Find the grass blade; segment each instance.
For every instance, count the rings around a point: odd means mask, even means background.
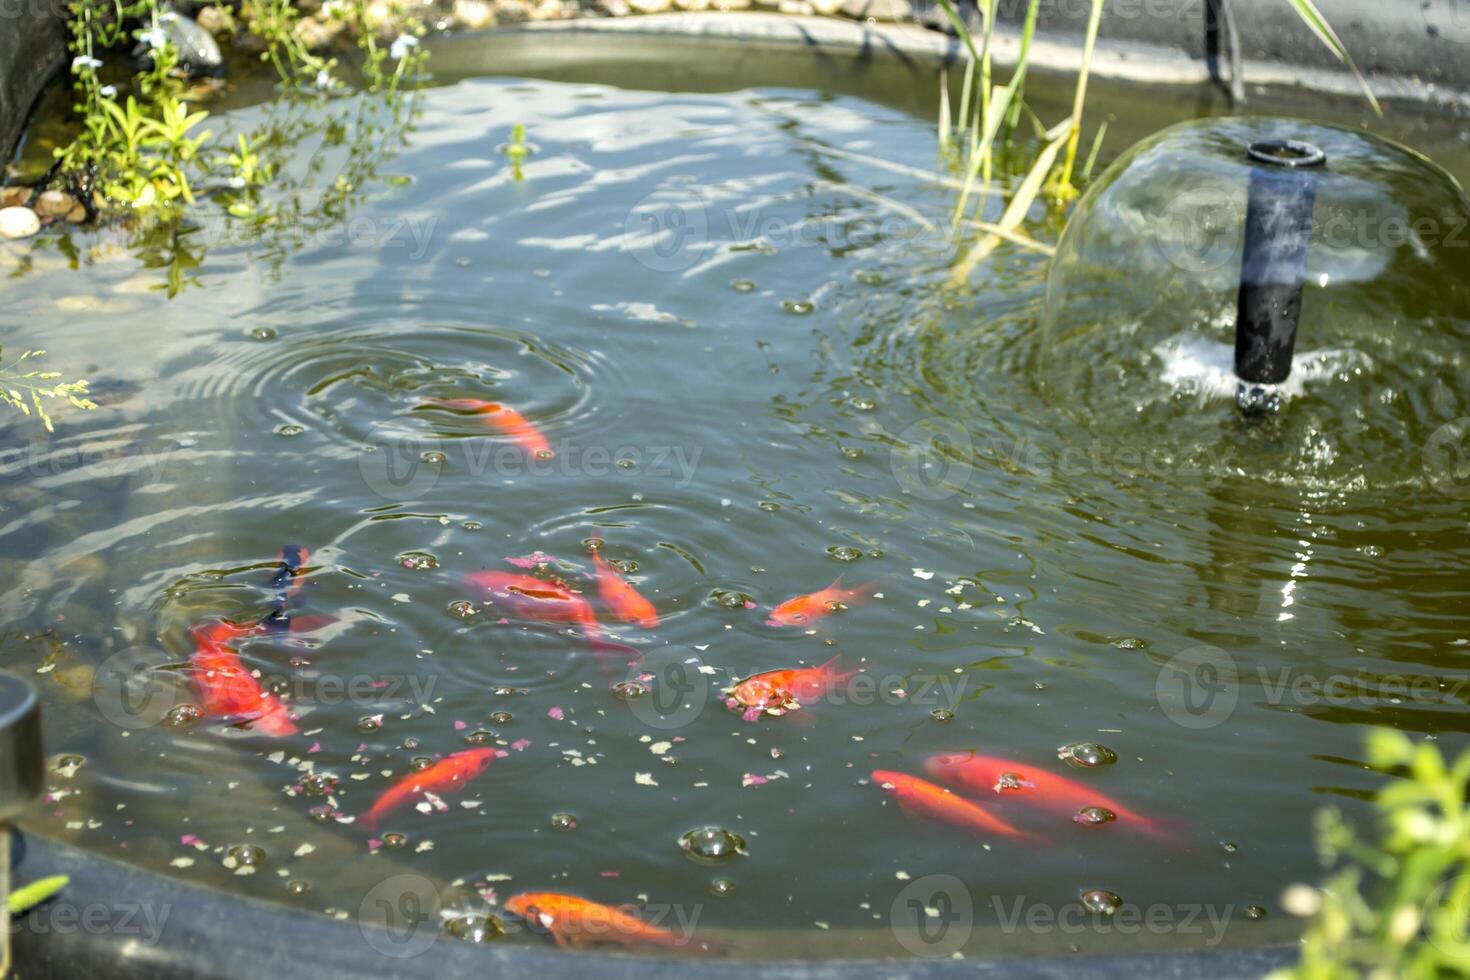
[[[1342,63],[1352,71],[1374,111],[1382,119],[1383,113],[1377,99],[1336,33],[1311,0],[1288,0],[1300,18],[1335,55]]]
[[[1086,37],[1075,91],[1071,122],[1071,132],[1060,178],[1057,185],[1059,195],[1065,197],[1075,196],[1076,192],[1071,180],[1079,141],[1088,80],[1104,3],[1100,0],[1090,0],[1091,7]]]
[[[1014,232],[1025,219],[1071,130],[1071,122],[1069,118],[1047,134],[1051,140],[1038,156],[1001,217],[996,223],[997,231]],[[996,231],[991,231],[974,246],[954,267],[948,281],[950,286],[960,286],[967,282],[972,269],[987,257],[1003,239]]]

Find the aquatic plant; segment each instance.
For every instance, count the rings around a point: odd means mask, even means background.
[[[30,359],[45,355],[45,350],[26,350],[11,363],[5,364],[0,356],[0,402],[30,416],[33,407],[36,414],[48,431],[54,431],[52,419],[46,410],[42,399],[64,399],[75,407],[85,410],[93,410],[98,406],[86,396],[89,384],[85,379],[69,382],[60,381],[60,372],[32,370],[21,372],[19,367]]]
[[[1041,0],[1029,0],[1022,24],[1016,63],[1008,84],[991,86],[991,42],[996,23],[998,0],[975,0],[981,26],[978,42],[952,0],[938,0],[968,54],[957,119],[951,121],[947,78],[942,75],[938,130],[940,153],[947,154],[952,144],[960,148],[960,168],[965,175],[951,220],[960,229],[970,198],[978,191],[974,218],[978,222],[990,193],[997,146],[1012,143],[1023,112],[1030,118],[1042,145],[1022,175],[1000,220],[954,263],[949,284],[963,284],[972,270],[1007,236],[1016,234],[1038,196],[1044,192],[1058,206],[1079,196],[1073,179],[1082,130],[1087,88],[1103,7],[1102,0],[1089,0],[1089,16],[1079,63],[1070,119],[1048,129],[1025,106],[1024,89]],[[1381,116],[1381,107],[1335,31],[1310,0],[1287,0],[1303,22],[1356,77],[1373,109]],[[1083,171],[1083,180],[1091,174],[1105,131],[1105,125],[1098,128]],[[1057,159],[1062,142],[1066,147],[1059,165]]]
[[[1368,737],[1368,764],[1402,777],[1381,789],[1373,798],[1381,833],[1364,838],[1333,808],[1319,814],[1316,837],[1324,863],[1338,868],[1318,890],[1302,885],[1291,888],[1284,899],[1290,910],[1310,915],[1299,964],[1273,975],[1278,980],[1345,980],[1364,976],[1411,980],[1470,975],[1470,750],[1463,751],[1451,765],[1432,742],[1414,742],[1396,730],[1377,729]]]
[[[195,105],[210,91],[208,86],[191,86],[169,25],[179,17],[163,0],[74,0],[69,6],[71,70],[78,130],[72,141],[56,150],[57,164],[48,178],[74,189],[89,207],[146,209],[179,201],[194,203],[193,184],[205,176],[221,174],[235,187],[257,187],[269,180],[274,168],[254,146],[238,143],[234,150],[215,151],[210,132],[199,128],[209,114]],[[272,66],[285,87],[324,94],[341,85],[339,59],[315,53],[299,28],[301,16],[290,0],[244,0],[237,16],[228,17],[224,29],[237,40],[261,48],[259,58]],[[375,29],[385,25],[369,23],[367,0],[331,0],[323,10],[358,40],[358,70],[367,90],[392,92],[420,70],[426,55],[416,44],[425,27],[411,17],[398,17],[390,27],[400,33],[389,48],[380,43]],[[112,83],[103,82],[104,55],[119,48],[134,38],[145,62],[137,71],[120,73]],[[232,214],[250,213],[242,206],[232,206]]]

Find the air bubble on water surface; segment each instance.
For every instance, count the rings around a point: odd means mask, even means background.
[[[432,553],[420,551],[409,551],[398,556],[398,561],[404,568],[412,570],[430,570],[439,568],[439,560]]]
[[[727,878],[717,878],[712,881],[710,885],[710,890],[711,894],[722,897],[727,896],[733,893],[735,889],[735,882]]]
[[[462,527],[467,531],[480,531],[483,527],[481,522],[470,520],[462,522]]]
[[[302,434],[305,430],[304,426],[292,423],[287,423],[279,426],[275,429],[275,433],[279,435],[290,437]]]
[[[731,609],[742,609],[751,606],[754,602],[753,598],[746,593],[735,590],[715,589],[710,592],[708,597],[710,602],[721,607]]]
[[[339,812],[336,808],[328,804],[321,804],[310,808],[308,812],[310,817],[315,821],[323,823],[334,821],[337,817]]]
[[[398,832],[391,832],[383,835],[382,840],[384,847],[395,849],[401,849],[407,845],[408,839],[406,835]]]
[[[273,339],[278,335],[276,330],[270,327],[260,326],[251,329],[247,335],[252,339],[258,341],[267,341]]]
[[[499,710],[489,714],[489,720],[496,725],[505,725],[513,721],[513,714],[507,711]]]
[[[495,735],[493,732],[483,729],[478,729],[466,735],[465,740],[467,744],[478,746],[488,745],[494,743]]]
[[[781,302],[781,308],[784,312],[795,315],[804,315],[812,313],[815,309],[815,305],[811,301],[786,299]]]
[[[410,767],[416,771],[422,771],[427,769],[434,764],[434,760],[426,756],[415,756],[410,763]],[[408,746],[409,740],[405,740],[405,746]],[[416,746],[418,740],[412,740]]]
[[[1094,768],[1114,764],[1117,760],[1117,754],[1107,747],[1097,743],[1079,742],[1062,746],[1057,751],[1058,758],[1080,768]]]
[[[1238,849],[1238,845],[1232,842],[1221,842],[1222,849],[1228,853],[1235,853]]]
[[[201,707],[193,704],[186,703],[173,706],[164,717],[165,724],[172,728],[185,728],[200,721],[205,717],[205,713]]]
[[[1086,909],[1104,915],[1112,915],[1122,904],[1122,899],[1117,895],[1109,891],[1098,889],[1081,892],[1080,899]]]
[[[850,406],[854,409],[860,411],[874,411],[877,407],[877,403],[874,398],[867,396],[854,396],[849,401]]]
[[[942,708],[934,708],[930,713],[932,719],[940,723],[947,723],[953,720],[954,716],[954,712],[950,710]]]
[[[402,747],[409,750],[417,749],[420,743],[418,737],[409,736],[404,739]]]
[[[757,284],[753,280],[737,278],[731,281],[731,288],[738,292],[744,293],[753,291],[757,288]]]
[[[303,778],[302,784],[305,794],[313,796],[325,796],[335,791],[339,781],[337,776],[328,772],[312,772]]]
[[[861,550],[852,546],[842,545],[835,545],[827,548],[828,555],[833,559],[842,562],[849,562],[856,561],[862,558],[863,554]]]
[[[859,447],[842,447],[841,451],[842,455],[846,458],[855,460],[863,458],[865,452]]]
[[[1127,650],[1138,650],[1147,649],[1148,645],[1146,641],[1140,638],[1132,637],[1125,637],[1117,640],[1112,644],[1115,648]]]
[[[697,862],[711,865],[723,863],[745,853],[745,841],[737,835],[722,828],[710,826],[691,830],[682,835],[679,842],[681,847],[689,858]]]
[[[1264,919],[1267,915],[1267,910],[1263,907],[1255,905],[1247,907],[1246,912],[1247,917],[1254,920]]]
[[[447,459],[447,455],[440,451],[430,450],[421,454],[421,460],[426,463],[431,464],[443,464]]]
[[[287,891],[292,895],[299,896],[308,893],[310,889],[310,885],[307,881],[299,879],[292,879],[287,882]]]
[[[552,814],[550,818],[550,824],[553,829],[565,831],[574,830],[578,825],[578,821],[575,815],[567,812],[558,812]]]
[[[1099,825],[1108,823],[1116,820],[1116,814],[1106,808],[1098,806],[1082,807],[1074,816],[1073,820],[1079,824],[1088,825]]]
[[[781,505],[774,501],[761,501],[756,505],[761,509],[768,512],[775,512],[781,509]]]
[[[505,930],[499,918],[489,914],[467,914],[445,920],[442,926],[444,936],[469,942],[479,943],[495,941],[504,936]]]
[[[446,610],[451,617],[459,619],[469,619],[475,616],[478,611],[474,604],[467,600],[456,600],[449,603]]]
[[[642,697],[648,693],[648,687],[643,683],[636,681],[622,681],[613,685],[612,691],[614,696],[624,701],[631,701]]]
[[[224,867],[233,870],[248,868],[254,869],[260,867],[265,863],[267,856],[264,848],[251,844],[237,844],[229,847],[222,861]]]
[[[383,715],[368,715],[360,718],[358,722],[358,727],[361,732],[368,733],[374,732],[380,730],[383,724]]]

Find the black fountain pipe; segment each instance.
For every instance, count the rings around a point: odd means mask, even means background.
[[[1254,164],[1250,179],[1238,300],[1234,366],[1238,380],[1237,403],[1247,415],[1274,410],[1280,402],[1274,387],[1287,379],[1291,372],[1308,247],[1310,242],[1318,169],[1325,163],[1325,154],[1315,145],[1295,140],[1270,140],[1251,143],[1246,152]]]

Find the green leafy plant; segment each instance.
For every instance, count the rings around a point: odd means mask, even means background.
[[[76,138],[57,150],[56,178],[96,206],[137,210],[194,202],[194,185],[222,172],[235,190],[260,188],[270,181],[276,169],[257,146],[237,142],[233,150],[216,150],[211,146],[212,133],[200,128],[209,113],[193,104],[206,88],[190,89],[165,25],[176,15],[159,0],[71,0],[69,24],[75,114],[79,122]],[[237,15],[224,21],[237,37],[261,48],[259,58],[272,65],[284,85],[295,91],[325,93],[340,87],[338,59],[314,52],[294,0],[243,0]],[[328,0],[322,16],[358,40],[360,77],[370,91],[396,91],[406,79],[417,77],[427,56],[417,43],[425,28],[402,7],[387,21],[370,17],[368,0]],[[146,53],[146,63],[137,71],[111,74],[113,82],[104,83],[105,55],[126,45],[135,39]],[[234,195],[225,205],[238,218],[255,212],[248,195]],[[398,31],[390,46],[379,43],[378,30]]]
[[[0,402],[30,416],[32,409],[48,431],[54,431],[52,419],[46,410],[42,399],[63,399],[79,409],[91,410],[98,406],[86,396],[90,384],[85,380],[62,382],[60,373],[36,370],[21,371],[25,361],[45,355],[45,350],[27,350],[7,365],[0,356]]]
[[[1324,863],[1337,868],[1319,890],[1298,885],[1288,892],[1287,904],[1311,916],[1302,942],[1300,963],[1275,975],[1275,980],[1354,980],[1360,976],[1390,980],[1429,980],[1470,975],[1470,790],[1470,749],[1449,764],[1436,746],[1427,741],[1416,743],[1395,730],[1375,730],[1368,739],[1368,764],[1401,776],[1378,792],[1374,799],[1381,832],[1365,839],[1332,808],[1319,815],[1316,835]]]

